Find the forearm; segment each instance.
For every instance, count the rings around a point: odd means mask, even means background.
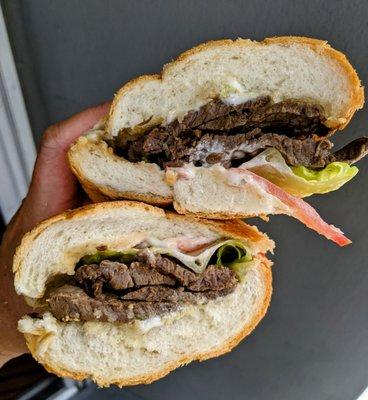
[[[28,226],[25,220],[26,216],[22,207],[13,218],[6,230],[0,248],[0,324],[1,328],[0,353],[0,366],[10,359],[28,351],[22,334],[17,329],[17,321],[23,315],[33,310],[26,304],[22,296],[18,296],[15,292],[14,285],[14,279],[12,269],[12,261],[15,250]]]

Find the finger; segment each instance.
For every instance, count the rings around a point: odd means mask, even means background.
[[[106,102],[97,106],[89,108],[77,114],[66,120],[53,125],[47,129],[43,138],[42,144],[47,144],[47,147],[57,147],[59,151],[67,151],[70,145],[82,134],[90,129],[103,117],[108,113],[111,102]]]

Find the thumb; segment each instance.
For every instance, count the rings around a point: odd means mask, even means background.
[[[71,145],[78,137],[91,128],[103,117],[108,113],[111,102],[106,102],[97,106],[89,108],[73,116],[68,119],[51,126],[48,128],[43,136],[41,144],[41,152],[43,146],[48,149],[53,148],[60,153],[62,152],[66,153]]]
[[[80,201],[80,193],[76,179],[70,169],[66,155],[71,144],[81,135],[86,131],[91,128],[104,116],[108,113],[110,102],[86,110],[64,121],[58,123],[48,128],[43,136],[40,149],[37,158],[29,191],[24,205],[34,217],[35,223],[66,210],[78,206]]]

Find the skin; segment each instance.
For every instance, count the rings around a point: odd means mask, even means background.
[[[94,126],[108,112],[110,103],[103,104],[86,110],[64,121],[49,127],[44,133],[35,165],[31,182],[28,193],[17,212],[5,230],[0,248],[0,324],[1,328],[0,351],[0,366],[12,358],[22,354],[28,352],[23,335],[17,331],[17,322],[21,316],[34,311],[24,301],[22,296],[18,296],[15,291],[13,281],[12,262],[15,251],[20,242],[23,235],[41,221],[67,210],[80,206],[85,202],[86,197],[68,166],[66,154],[70,146],[81,134]]]

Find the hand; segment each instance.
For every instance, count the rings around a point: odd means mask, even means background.
[[[23,335],[17,331],[17,321],[23,315],[33,310],[25,303],[22,296],[17,295],[14,288],[12,268],[12,262],[15,251],[23,235],[41,221],[66,210],[82,205],[84,195],[68,165],[66,155],[70,145],[74,142],[76,138],[96,124],[108,111],[110,103],[106,103],[99,106],[88,109],[64,121],[49,127],[44,134],[41,143],[28,193],[21,206],[9,224],[4,234],[0,249],[0,324],[1,328],[0,349],[0,366],[8,360],[27,351]]]

